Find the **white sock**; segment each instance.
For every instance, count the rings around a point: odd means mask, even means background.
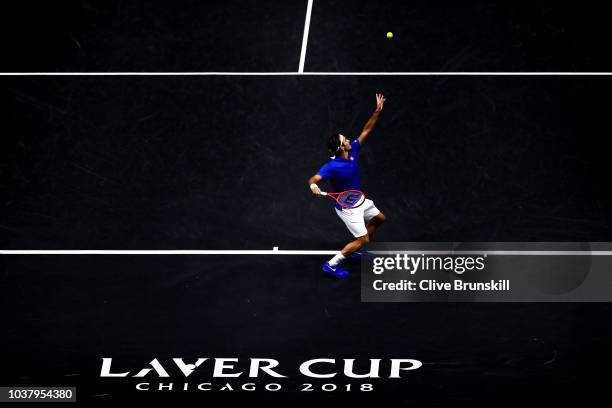
[[[335,267],[347,257],[343,256],[341,252],[340,252],[334,256],[329,262],[329,264],[333,267]]]

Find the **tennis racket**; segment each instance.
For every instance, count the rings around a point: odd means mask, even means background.
[[[362,205],[365,201],[366,197],[362,191],[356,190],[346,190],[348,191],[334,193],[328,192],[322,192],[319,194],[329,197],[335,201],[343,208],[349,209],[358,207]]]

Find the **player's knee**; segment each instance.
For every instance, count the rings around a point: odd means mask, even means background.
[[[365,235],[358,238],[360,242],[361,245],[364,245],[369,243],[370,242],[369,237],[368,235]]]

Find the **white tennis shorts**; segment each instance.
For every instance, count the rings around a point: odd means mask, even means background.
[[[377,216],[380,212],[375,206],[372,200],[366,199],[362,205],[356,208],[350,209],[341,209],[335,208],[336,212],[345,224],[354,237],[360,237],[368,234],[365,224],[370,221],[373,217]]]

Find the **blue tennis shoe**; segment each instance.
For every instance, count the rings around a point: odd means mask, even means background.
[[[328,263],[330,262],[325,262],[322,268],[322,271],[327,274],[329,274],[339,279],[343,279],[347,277],[350,273],[338,265],[337,264],[334,268]]]

